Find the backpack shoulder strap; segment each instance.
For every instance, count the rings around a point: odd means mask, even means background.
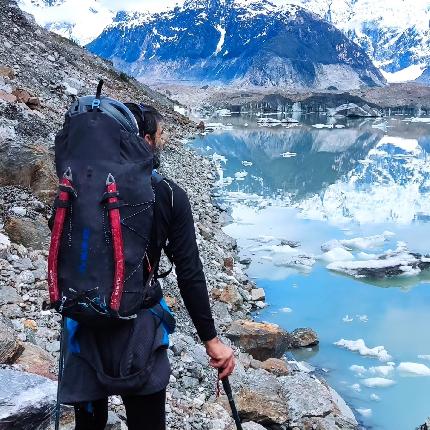
[[[151,181],[154,188],[158,183],[165,182],[169,189],[171,193],[171,206],[173,209],[173,204],[174,200],[173,195],[173,190],[166,178],[160,174],[158,172],[156,169],[153,169],[151,177]],[[171,272],[173,268],[173,260],[171,252],[170,252],[167,244],[162,244],[162,248],[169,261],[171,265],[169,269],[165,272],[160,274],[155,273],[155,279],[161,279],[167,277]]]

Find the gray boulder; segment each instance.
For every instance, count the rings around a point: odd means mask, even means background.
[[[291,340],[290,344],[291,348],[302,348],[317,345],[319,342],[317,334],[312,329],[308,328],[299,328],[290,333]]]
[[[0,428],[3,430],[21,429],[19,430],[33,430],[47,422],[55,406],[56,400],[56,392],[57,384],[49,379],[39,376],[6,368],[0,369],[0,379],[2,382],[0,385]]]
[[[21,244],[28,248],[39,249],[45,249],[49,243],[50,237],[50,231],[46,222],[41,217],[35,220],[23,217],[10,216],[6,221],[5,225],[5,229],[12,241],[16,243]]]
[[[12,364],[19,356],[23,350],[23,346],[19,341],[17,335],[11,325],[8,324],[4,321],[0,321],[0,364]]]

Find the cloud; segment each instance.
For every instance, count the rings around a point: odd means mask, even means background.
[[[176,4],[181,5],[184,3],[184,0],[125,0],[121,1],[113,0],[99,0],[101,4],[110,9],[114,11],[122,10],[133,11],[147,11],[156,12],[164,10],[175,7]]]

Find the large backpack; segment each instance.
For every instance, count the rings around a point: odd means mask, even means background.
[[[125,105],[115,100],[101,96],[102,80],[98,87],[96,96],[80,97],[67,112],[63,128],[55,138],[55,164],[60,183],[58,195],[54,203],[55,208],[48,262],[48,281],[51,306],[62,314],[82,323],[93,325],[103,325],[135,317],[152,285],[156,262],[150,261],[147,251],[152,229],[154,200],[152,184],[153,153],[148,144],[139,136],[137,124],[132,113]]]

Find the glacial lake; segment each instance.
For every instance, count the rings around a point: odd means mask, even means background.
[[[371,119],[335,119],[324,116],[295,114],[299,124],[287,124],[284,116],[268,116],[283,123],[262,122],[258,117],[231,116],[204,120],[218,124],[213,132],[198,137],[191,143],[194,149],[216,161],[220,177],[217,188],[219,203],[228,205],[233,222],[224,228],[227,233],[237,239],[242,259],[251,258],[247,273],[265,292],[268,306],[254,314],[255,319],[275,323],[290,331],[300,327],[310,327],[317,332],[320,342],[317,347],[292,352],[296,360],[305,361],[315,367],[346,400],[364,429],[407,430],[424,423],[430,412],[430,271],[410,269],[405,261],[402,276],[378,279],[351,276],[338,271],[337,267],[360,261],[362,266],[373,266],[380,255],[389,253],[401,259],[410,252],[430,255],[430,119],[399,116]]]

